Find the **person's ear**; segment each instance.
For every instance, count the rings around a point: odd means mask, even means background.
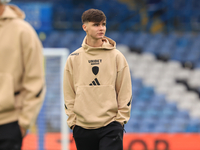
[[[83,24],[82,27],[85,32],[87,32],[87,25],[85,24]]]

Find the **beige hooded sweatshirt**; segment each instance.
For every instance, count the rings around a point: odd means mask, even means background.
[[[45,91],[45,86],[44,73],[43,62],[42,47],[41,43],[38,38],[36,33],[32,27],[28,23],[24,21],[25,15],[18,7],[14,6],[6,6],[2,16],[0,16],[0,125],[16,121],[18,121],[19,125],[27,129],[35,120],[38,114],[44,99]]]
[[[65,107],[65,111],[68,116],[67,122],[69,127],[71,127],[74,125],[78,125],[84,128],[89,129],[93,129],[102,127],[107,125],[113,121],[117,121],[123,125],[129,120],[130,116],[132,93],[132,89],[130,73],[129,67],[125,58],[120,51],[116,50],[116,43],[111,39],[106,37],[103,39],[103,43],[102,47],[91,47],[86,44],[86,36],[82,44],[82,47],[73,52],[68,58],[66,64],[64,72],[64,91]]]

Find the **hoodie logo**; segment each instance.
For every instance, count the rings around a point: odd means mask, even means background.
[[[95,66],[92,68],[92,71],[95,76],[96,75],[97,75],[99,71],[99,67]]]
[[[75,55],[79,55],[79,53],[72,53],[71,56]]]
[[[97,75],[99,71],[99,67],[95,66],[92,68],[92,71],[95,76],[96,75]],[[100,85],[100,84],[97,78],[95,78],[93,82],[92,80],[92,83],[89,84],[90,86],[95,85],[93,86],[99,85]]]
[[[97,59],[95,60],[88,60],[88,62],[92,65],[99,65],[102,61],[102,59]]]

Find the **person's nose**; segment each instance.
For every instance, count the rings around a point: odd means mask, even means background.
[[[104,26],[102,25],[100,25],[100,30],[104,30]]]

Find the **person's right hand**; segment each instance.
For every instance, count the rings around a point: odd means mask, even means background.
[[[73,130],[75,126],[74,124],[71,129]]]
[[[26,129],[20,126],[20,130],[23,138],[26,134]]]

